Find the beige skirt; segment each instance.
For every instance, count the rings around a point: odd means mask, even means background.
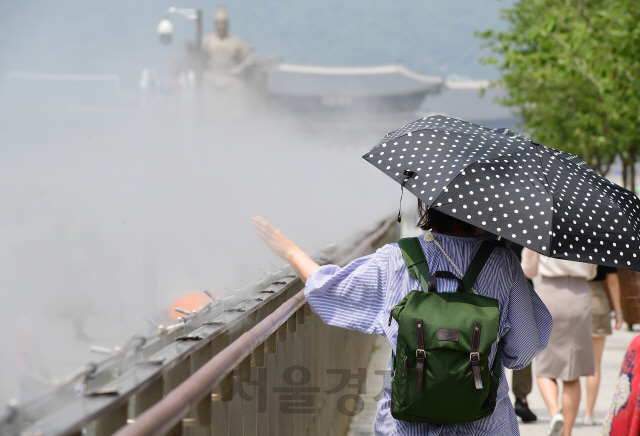
[[[585,278],[567,277],[544,277],[536,291],[553,317],[553,327],[547,348],[540,352],[535,359],[535,367],[536,376],[569,381],[575,380],[582,376],[594,375],[595,365],[592,337],[592,302],[590,290]]]
[[[590,281],[588,283],[592,297],[593,313],[593,336],[600,337],[610,335],[612,334],[611,317],[609,303],[604,289],[601,282]]]

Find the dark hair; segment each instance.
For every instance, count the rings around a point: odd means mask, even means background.
[[[471,224],[462,221],[431,208],[428,208],[419,198],[417,212],[418,222],[417,226],[423,230],[434,230],[440,233],[450,233],[456,228],[462,231],[471,233],[475,231],[476,227]]]

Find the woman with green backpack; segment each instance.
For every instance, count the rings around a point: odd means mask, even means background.
[[[289,262],[306,285],[305,295],[312,308],[327,324],[386,336],[394,352],[388,366],[392,377],[385,377],[383,398],[379,401],[375,429],[376,435],[518,435],[519,431],[502,366],[518,370],[529,364],[535,355],[546,347],[552,326],[551,315],[526,280],[515,254],[509,249],[480,237],[480,229],[425,207],[418,202],[419,227],[427,232],[422,236],[386,245],[370,255],[355,260],[343,268],[332,265],[319,266],[275,227],[259,216],[253,219],[258,235],[276,255]]]

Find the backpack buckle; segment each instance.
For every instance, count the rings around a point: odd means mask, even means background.
[[[421,357],[417,355],[420,353],[422,353],[422,358],[426,359],[426,353],[424,349],[417,349],[416,352],[416,358],[417,358]]]
[[[479,362],[480,361],[479,352],[471,352],[470,355],[470,361],[473,363]]]

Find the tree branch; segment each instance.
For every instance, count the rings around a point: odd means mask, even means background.
[[[577,71],[584,76],[599,88],[603,86],[586,70],[586,66],[582,66],[579,59],[574,56],[571,52],[570,46],[557,35],[553,34],[553,38],[559,43],[567,50],[569,51],[569,55],[574,62],[578,68],[577,67]],[[583,61],[585,64],[587,63]]]

